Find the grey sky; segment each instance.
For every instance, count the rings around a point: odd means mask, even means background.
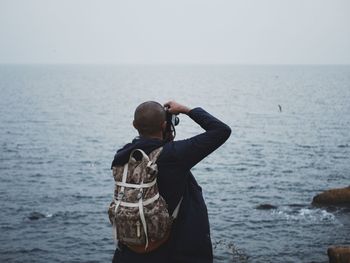
[[[344,0],[170,0],[94,0],[0,0],[0,63],[185,63],[282,64],[350,64],[350,0]]]

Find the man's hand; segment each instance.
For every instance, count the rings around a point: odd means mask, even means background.
[[[169,112],[173,114],[180,114],[178,113],[188,114],[191,109],[188,107],[178,103],[174,101],[170,101],[166,103],[165,102],[164,107],[167,107]]]

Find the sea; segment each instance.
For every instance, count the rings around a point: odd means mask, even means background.
[[[138,135],[132,125],[134,109],[142,102],[152,100],[162,103],[173,100],[191,107],[201,107],[230,126],[232,130],[231,136],[225,144],[192,169],[194,176],[203,189],[203,193],[208,209],[215,262],[328,262],[327,248],[332,245],[350,245],[350,209],[346,207],[316,207],[311,204],[314,196],[328,189],[350,186],[350,66],[324,65],[320,66],[304,65],[111,65],[1,65],[0,66],[0,262],[111,262],[115,247],[106,210],[112,200],[114,183],[110,167],[116,150]],[[188,138],[205,131],[187,116],[179,115],[180,123],[176,128],[176,140]]]

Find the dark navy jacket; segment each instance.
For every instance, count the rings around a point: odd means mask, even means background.
[[[163,149],[157,161],[159,171],[157,180],[160,193],[167,202],[170,215],[183,195],[183,199],[178,216],[172,227],[172,231],[169,241],[164,244],[155,251],[145,254],[138,254],[131,251],[125,246],[120,244],[120,248],[116,249],[113,262],[124,263],[166,263],[170,262],[193,263],[209,263],[213,262],[212,248],[207,210],[202,194],[202,190],[189,170],[194,166],[224,143],[230,135],[231,130],[228,126],[205,111],[201,108],[195,108],[188,113],[189,117],[201,126],[206,132],[185,140],[166,142],[156,139],[139,138],[135,139],[117,152],[113,161],[112,166],[125,164],[128,160],[132,149],[139,148],[143,150],[148,154],[162,145]]]

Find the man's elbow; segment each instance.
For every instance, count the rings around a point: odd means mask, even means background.
[[[230,127],[227,125],[225,125],[222,130],[222,137],[224,140],[225,142],[230,136],[232,131]]]

